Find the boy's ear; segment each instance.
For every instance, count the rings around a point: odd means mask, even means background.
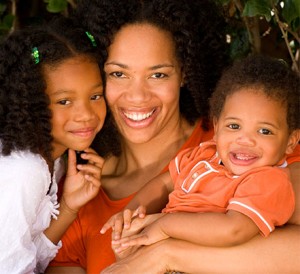
[[[298,130],[295,130],[290,134],[289,139],[286,150],[286,154],[291,154],[294,150],[295,147],[299,144],[300,138],[300,129],[296,129]]]

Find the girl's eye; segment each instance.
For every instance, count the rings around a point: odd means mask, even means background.
[[[263,128],[259,130],[259,134],[260,133],[264,135],[272,135],[272,132],[270,130]]]
[[[69,100],[65,99],[63,100],[61,100],[57,102],[58,104],[63,105],[67,105],[71,103]]]
[[[91,99],[92,100],[100,100],[103,96],[103,94],[96,94],[92,96]]]
[[[237,124],[230,124],[227,126],[231,129],[236,130],[240,128],[241,127]]]
[[[150,77],[153,78],[157,79],[164,78],[166,77],[166,74],[162,73],[155,73]]]

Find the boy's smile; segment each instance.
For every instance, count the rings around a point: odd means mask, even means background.
[[[215,137],[218,153],[226,167],[235,175],[239,175],[253,168],[264,166],[273,166],[278,165],[288,151],[289,138],[289,134],[286,116],[286,107],[279,102],[271,98],[265,96],[262,90],[256,90],[248,88],[244,88],[228,96],[219,119],[215,123]]]

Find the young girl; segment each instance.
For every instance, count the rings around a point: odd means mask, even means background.
[[[294,196],[285,159],[287,154],[292,153],[299,140],[300,134],[299,112],[300,98],[299,88],[300,78],[296,73],[292,73],[282,62],[267,57],[255,56],[238,62],[223,75],[211,100],[211,110],[214,122],[215,136],[213,141],[201,143],[199,146],[182,151],[169,165],[169,172],[158,176],[143,188],[127,206],[132,212],[128,210],[112,218],[105,227],[114,227],[117,240],[113,242],[119,252],[129,246],[140,245],[149,245],[170,237],[208,246],[230,246],[246,242],[260,232],[263,236],[267,236],[278,226],[285,224],[292,215],[294,208]],[[157,200],[164,199],[169,192],[169,201],[163,212],[172,214],[157,215],[158,219],[144,229],[140,234],[119,240],[123,214],[126,229],[130,224],[130,217],[139,204],[145,205],[151,213]],[[114,266],[103,273],[126,273]],[[140,207],[140,216],[144,217],[145,211]],[[282,78],[282,81],[274,82],[274,78]]]
[[[53,21],[46,26],[18,31],[7,37],[1,45],[0,54],[0,189],[1,196],[0,201],[0,273],[40,273],[44,271],[50,260],[54,257],[61,245],[59,241],[62,235],[77,215],[79,208],[98,194],[103,161],[89,146],[102,127],[106,113],[106,105],[103,96],[103,83],[100,69],[103,65],[97,62],[103,59],[95,40],[91,34],[76,26],[69,19],[61,18]],[[62,174],[62,161],[60,157],[68,150],[68,170],[60,205],[57,201],[57,182]],[[87,164],[76,165],[75,150],[84,151],[81,157],[89,162]]]

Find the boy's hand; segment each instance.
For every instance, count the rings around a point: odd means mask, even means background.
[[[100,180],[104,161],[94,150],[89,148],[84,150],[84,154],[81,155],[83,159],[88,160],[88,163],[83,165],[76,165],[76,156],[74,150],[69,149],[68,154],[68,168],[65,181],[63,193],[62,200],[71,211],[77,212],[85,204],[89,201],[96,196],[100,188],[101,184]]]
[[[100,233],[103,234],[110,228],[112,228],[113,232],[112,237],[114,240],[119,240],[121,237],[124,228],[124,230],[126,230],[130,229],[132,219],[136,217],[143,219],[145,217],[146,213],[146,209],[144,206],[140,206],[135,210],[125,209],[122,211],[114,215],[106,222],[102,228],[101,227]]]
[[[158,220],[166,214],[160,213],[158,214],[154,214],[146,216],[149,217],[147,221],[143,224],[144,229],[140,232],[136,233],[131,232],[130,230],[128,231],[130,235],[131,236],[123,235],[126,236],[118,240],[112,240],[112,245],[114,248],[115,253],[119,253],[123,252],[128,248],[133,246],[150,245],[159,241],[169,238],[169,236],[165,233],[164,232],[160,224],[160,220]]]

